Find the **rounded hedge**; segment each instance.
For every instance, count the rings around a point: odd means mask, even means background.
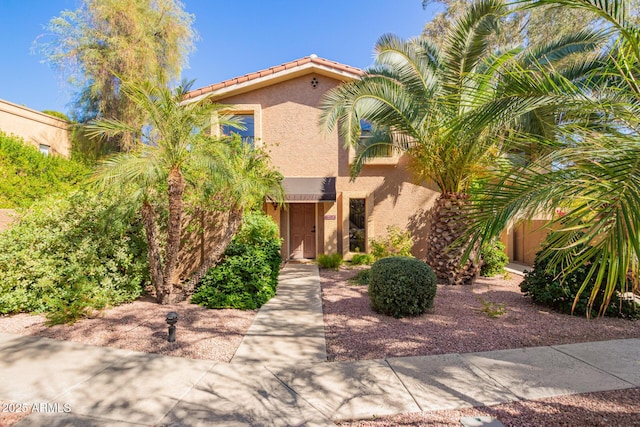
[[[437,278],[432,269],[424,262],[412,257],[390,257],[378,260],[372,266],[368,290],[372,308],[377,312],[395,317],[417,316],[423,314],[428,308],[432,307],[437,288]]]

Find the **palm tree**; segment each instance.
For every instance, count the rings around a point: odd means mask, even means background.
[[[251,209],[260,208],[266,197],[271,202],[281,204],[284,200],[284,191],[281,185],[282,175],[271,167],[269,156],[264,150],[242,143],[238,135],[221,141],[227,152],[225,156],[225,174],[217,174],[219,179],[199,181],[199,176],[195,175],[194,187],[198,187],[197,199],[201,207],[206,209],[207,205],[214,209],[227,211],[227,222],[225,230],[209,253],[204,261],[191,275],[187,283],[183,285],[183,297],[191,295],[197,284],[205,275],[207,271],[217,263],[240,226],[244,211]],[[207,143],[206,148],[215,150],[215,145]]]
[[[563,212],[549,225],[556,231],[550,235],[540,256],[549,259],[549,267],[566,273],[587,265],[589,272],[578,295],[585,290],[589,282],[594,283],[590,296],[591,306],[603,286],[607,297],[599,308],[602,315],[613,296],[631,291],[637,293],[639,285],[640,231],[640,85],[640,28],[629,19],[629,2],[625,0],[541,0],[527,3],[528,8],[543,5],[558,5],[581,9],[604,19],[603,34],[612,37],[611,47],[600,67],[593,73],[587,86],[573,88],[587,92],[590,102],[584,107],[591,111],[590,121],[564,123],[559,134],[566,145],[529,164],[507,170],[501,179],[485,187],[483,193],[473,196],[479,209],[474,214],[473,238],[482,241],[497,233],[507,223],[515,218],[526,218],[540,212]]]
[[[529,73],[549,64],[567,63],[557,71],[559,81],[576,76],[588,69],[595,59],[587,55],[580,60],[568,61],[578,53],[592,52],[600,40],[588,32],[570,35],[542,46],[525,49],[514,47],[498,52],[492,50],[491,38],[502,16],[509,11],[501,0],[482,0],[474,3],[465,15],[450,28],[440,48],[425,37],[404,41],[390,35],[382,36],[376,46],[376,65],[366,71],[361,79],[347,83],[329,92],[324,100],[321,124],[330,131],[339,126],[346,145],[356,146],[356,160],[352,166],[352,177],[356,176],[368,159],[388,152],[389,146],[410,156],[418,179],[434,182],[441,191],[432,212],[426,259],[442,282],[449,284],[471,284],[477,275],[478,265],[470,258],[463,266],[461,259],[469,247],[465,245],[453,245],[470,225],[466,211],[469,201],[469,187],[499,155],[507,149],[511,129],[519,129],[538,134],[551,133],[559,107],[575,101],[572,97],[557,90],[560,85],[538,85]],[[360,142],[361,120],[372,122],[377,129],[373,137]],[[524,86],[515,70],[527,78],[528,85]]]
[[[131,193],[130,198],[139,202],[148,242],[148,258],[152,282],[159,303],[168,304],[172,302],[178,283],[177,266],[183,220],[185,191],[189,185],[199,191],[201,196],[213,194],[215,188],[218,193],[225,194],[233,213],[229,218],[227,245],[237,229],[243,209],[252,197],[256,198],[256,191],[263,191],[265,187],[278,186],[278,181],[266,175],[259,180],[248,171],[238,166],[239,162],[261,161],[260,155],[246,150],[240,150],[227,142],[206,137],[205,133],[210,127],[220,123],[212,123],[212,116],[222,107],[205,98],[196,102],[183,102],[192,83],[184,83],[172,90],[164,85],[156,85],[150,82],[136,84],[124,82],[121,89],[125,95],[146,113],[147,123],[142,129],[133,128],[124,122],[116,120],[103,120],[92,123],[89,127],[91,135],[110,137],[127,133],[140,142],[130,152],[116,154],[100,163],[92,180],[100,187],[114,191]],[[248,191],[241,196],[226,189],[233,183],[233,189],[252,178],[263,186],[253,184],[253,192]],[[167,205],[168,215],[165,223],[157,205]],[[225,123],[240,126],[222,115],[216,114]],[[163,246],[161,236],[166,233],[166,242]],[[261,171],[269,170],[266,166]]]

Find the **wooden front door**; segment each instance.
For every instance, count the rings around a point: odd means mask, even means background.
[[[296,259],[304,258],[313,259],[316,257],[316,241],[315,210],[315,204],[305,203],[294,203],[290,205],[290,242],[291,252],[290,257]]]

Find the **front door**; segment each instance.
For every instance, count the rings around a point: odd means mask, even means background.
[[[291,252],[290,257],[296,259],[304,258],[313,259],[316,257],[316,243],[315,208],[315,204],[305,203],[292,203],[290,206],[290,221],[291,233],[290,237],[291,245]]]

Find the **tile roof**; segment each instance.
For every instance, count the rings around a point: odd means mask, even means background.
[[[294,69],[311,63],[323,67],[332,69],[339,73],[348,73],[357,76],[364,74],[363,70],[333,61],[322,58],[314,55],[309,56],[266,69],[247,74],[242,76],[233,78],[201,88],[192,91],[187,94],[187,99],[190,99],[236,85],[258,79],[264,77],[272,76],[283,71]]]

